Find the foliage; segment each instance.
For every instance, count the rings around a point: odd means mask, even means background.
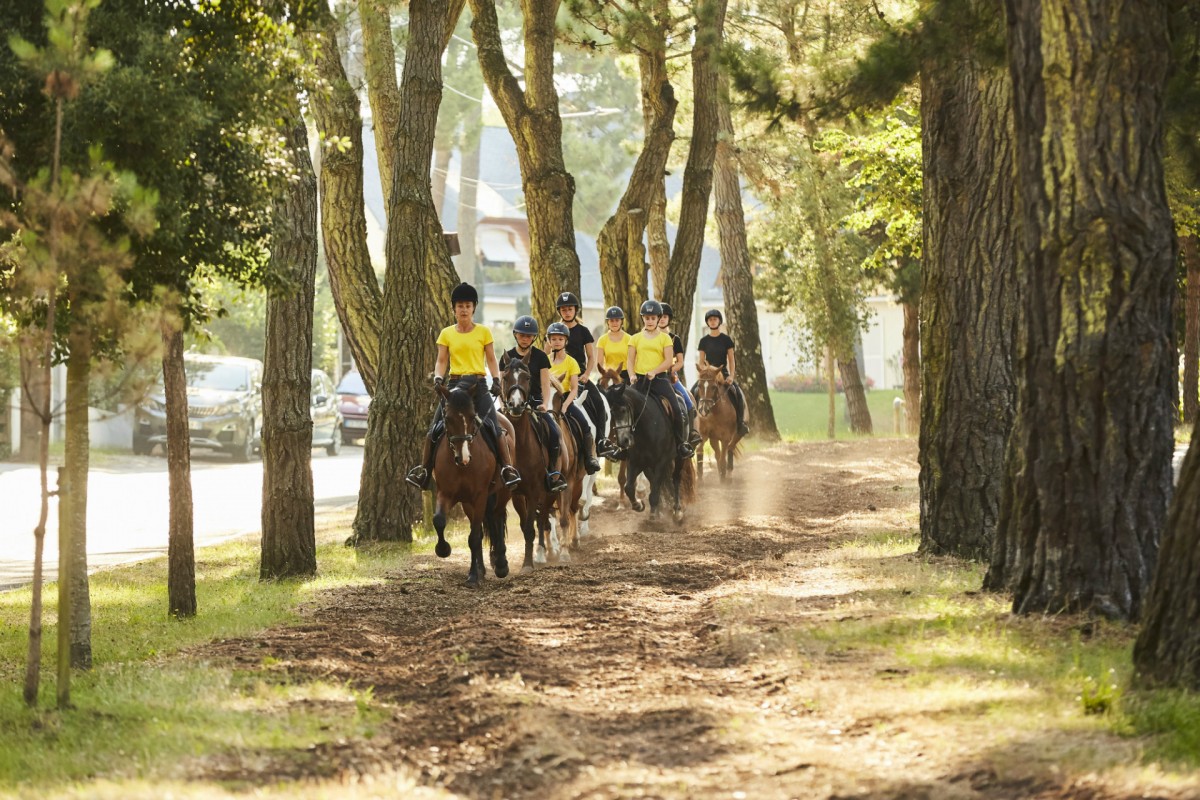
[[[772,389],[776,391],[803,393],[828,393],[828,382],[825,375],[817,374],[791,373],[777,376],[772,382]],[[844,392],[840,375],[835,377],[835,392],[840,393]],[[868,376],[864,380],[864,385],[868,390],[874,388],[874,380]]]

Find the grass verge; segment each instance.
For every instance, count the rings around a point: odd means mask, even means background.
[[[827,438],[828,398],[827,394],[771,391],[770,396],[777,425],[781,435],[788,440],[817,440]],[[902,396],[902,392],[897,390],[873,390],[865,393],[876,436],[893,436],[893,401]],[[836,430],[838,438],[861,438],[851,432],[845,410],[844,395],[838,394],[836,399],[837,405],[837,421]]]

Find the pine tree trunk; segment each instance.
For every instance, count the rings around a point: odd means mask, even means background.
[[[639,62],[642,72],[643,109],[650,109],[643,145],[617,209],[604,225],[597,239],[600,261],[600,269],[606,303],[625,309],[628,318],[633,319],[634,311],[648,295],[645,249],[642,242],[648,218],[647,211],[663,181],[663,177],[674,136],[673,125],[677,104],[666,70],[665,53],[665,31],[656,27],[642,38],[654,37],[654,50],[640,54]]]
[[[325,84],[309,93],[322,142],[340,142],[345,146],[322,146],[319,179],[321,227],[331,291],[345,338],[369,393],[374,391],[379,361],[380,321],[382,317],[382,295],[367,246],[367,229],[363,190],[363,157],[362,128],[358,97],[347,81],[337,43],[335,24],[328,24],[321,33],[315,51],[315,71]],[[384,112],[382,108],[376,116],[376,142],[381,143],[380,125]],[[383,166],[388,155],[380,153],[380,164],[385,176],[391,175]]]
[[[166,414],[166,447],[169,489],[168,576],[168,599],[169,615],[180,618],[193,617],[196,613],[192,486],[190,482],[190,442],[183,335],[181,330],[164,329],[163,379]]]
[[[923,251],[920,302],[920,401],[909,412],[919,419],[921,553],[984,560],[990,558],[999,518],[1005,452],[1015,406],[1014,348],[1017,306],[1016,279],[1019,236],[1012,117],[1011,79],[1003,68],[983,68],[967,53],[944,66],[930,63],[922,74],[923,190]],[[906,389],[910,365],[906,350],[905,361]]]
[[[837,359],[849,416],[851,431],[856,434],[867,435],[873,434],[873,425],[856,356],[850,351]]]
[[[41,356],[35,344],[22,337],[19,340],[20,376],[21,386],[20,425],[20,444],[16,448],[18,461],[35,464],[39,459],[41,439],[43,428],[40,409],[44,406],[50,391],[49,372],[40,366]]]
[[[433,168],[431,178],[431,189],[434,207],[440,218],[444,204],[447,182],[448,171],[451,159],[452,149],[449,142],[445,142],[442,146],[435,148]]]
[[[396,136],[396,181],[389,219],[379,381],[370,407],[359,504],[354,526],[354,541],[389,540],[412,541],[412,526],[421,519],[421,494],[406,490],[400,476],[419,459],[426,429],[431,396],[427,376],[435,357],[434,335],[449,306],[449,288],[456,278],[432,199],[429,175],[442,83],[441,55],[450,13],[448,0],[412,0],[410,7],[410,44],[405,58],[401,86],[401,118],[405,123]],[[426,287],[415,299],[413,287]]]
[[[755,302],[737,157],[736,138],[729,105],[728,81],[724,80],[718,103],[719,137],[715,159],[715,216],[720,237],[721,267],[722,284],[729,330],[736,344],[736,376],[745,396],[747,416],[754,421],[754,434],[760,438],[772,441],[780,439],[768,390]]]
[[[987,583],[1013,588],[1015,613],[1090,612],[1113,618],[1136,619],[1145,603],[1171,493],[1174,401],[1177,377],[1173,341],[1175,239],[1163,181],[1164,91],[1170,56],[1167,1],[1127,4],[1117,0],[1008,0],[1009,60],[1014,82],[1016,146],[1024,237],[1020,276],[1018,408],[1012,432],[999,532],[1011,561],[995,561]]]
[[[903,304],[904,323],[902,356],[903,360],[903,384],[906,424],[905,431],[907,435],[916,436],[920,433],[920,421],[921,375],[919,307],[917,303],[908,302]]]
[[[718,57],[723,37],[727,0],[700,0],[696,7],[696,39],[692,53],[693,89],[693,126],[688,158],[685,167],[679,224],[665,284],[655,289],[673,308],[672,328],[687,348],[691,334],[692,309],[696,291],[711,192],[718,131]]]
[[[1181,237],[1182,250],[1186,268],[1186,298],[1185,302],[1186,330],[1183,351],[1184,371],[1183,376],[1182,395],[1183,422],[1193,424],[1197,419],[1197,412],[1200,407],[1200,243],[1195,235]]]
[[[667,231],[665,175],[655,183],[650,203],[646,237],[651,280],[653,284],[653,295],[661,297],[667,282],[671,256],[671,249]]]
[[[1163,539],[1157,569],[1145,607],[1141,628],[1133,652],[1137,683],[1152,686],[1172,686],[1194,691],[1200,688],[1200,608],[1196,587],[1200,582],[1200,446],[1200,427],[1194,427],[1192,438],[1176,489]]]
[[[64,574],[68,576],[70,619],[68,642],[70,667],[90,670],[92,662],[90,591],[87,567],[87,544],[86,525],[88,498],[89,453],[88,400],[91,360],[90,330],[75,328],[70,335],[70,355],[67,365],[67,402],[65,411],[64,472],[68,487],[68,501],[65,509],[60,499],[60,531],[66,523],[68,541],[60,543],[60,564],[65,556],[70,562],[65,573],[60,572],[59,583],[64,583]],[[60,694],[60,707],[64,704]]]
[[[478,128],[465,135],[464,140],[457,223],[461,255],[456,257],[455,266],[459,278],[476,286],[482,296],[483,283],[482,266],[478,263],[476,239],[478,215],[478,182],[480,171],[480,150],[481,132]]]
[[[285,131],[293,168],[299,178],[289,184],[275,219],[271,270],[281,285],[268,294],[264,361],[262,450],[263,460],[262,527],[260,578],[266,580],[316,575],[317,571],[314,514],[314,494],[311,464],[312,444],[311,393],[313,314],[317,252],[317,200],[316,179],[309,156],[307,130],[298,110]]]
[[[391,201],[394,176],[394,148],[389,140],[400,125],[400,107],[394,42],[392,32],[390,11],[392,4],[389,0],[357,0],[362,36],[366,85],[372,116],[374,139],[385,209]],[[334,31],[329,27],[329,36]],[[361,143],[361,129],[358,136]]]
[[[559,0],[520,0],[524,19],[524,89],[510,71],[501,42],[494,0],[471,0],[473,37],[476,42],[481,71],[490,92],[498,106],[515,143],[520,166],[530,234],[531,303],[533,316],[544,323],[557,318],[555,300],[560,291],[580,292],[580,263],[576,251],[573,218],[574,178],[566,169],[562,147],[562,125],[557,92],[554,85],[554,51]]]
[[[654,181],[647,209],[645,238],[654,296],[662,297],[663,288],[666,284],[671,252],[666,227],[666,201],[665,184],[666,170],[665,165],[663,171]],[[662,104],[664,96],[660,86],[665,83],[669,86],[669,76],[666,71],[665,33],[663,33],[663,47],[646,48],[639,53],[639,70],[644,128],[647,138],[666,109]],[[660,27],[669,19],[669,4],[664,0],[655,0],[653,14]],[[678,110],[673,105],[672,116]],[[636,298],[639,305],[643,298]],[[656,44],[660,35],[656,32]]]

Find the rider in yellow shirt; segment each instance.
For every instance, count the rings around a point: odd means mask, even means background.
[[[620,307],[613,306],[606,310],[606,320],[609,330],[606,334],[602,335],[596,343],[596,348],[601,354],[601,365],[605,371],[617,371],[625,383],[629,383],[630,379],[626,366],[629,345],[632,338],[629,333],[623,330],[624,313]]]
[[[658,321],[662,314],[661,303],[648,299],[640,309],[644,329],[632,337],[627,356],[627,369],[631,375],[637,375],[636,389],[666,399],[676,411],[673,421],[678,446],[676,451],[681,458],[690,458],[695,453],[688,441],[688,417],[686,407],[680,397],[673,389],[667,377],[674,363],[674,355],[670,336],[657,328]]]
[[[547,329],[547,341],[550,351],[550,374],[559,391],[563,393],[562,412],[564,416],[569,416],[575,420],[580,431],[581,445],[586,470],[589,475],[599,471],[600,465],[595,454],[591,425],[583,411],[575,401],[578,395],[581,370],[577,361],[565,351],[570,333],[568,327],[559,321],[549,325]]]
[[[433,379],[436,386],[449,379],[448,387],[469,390],[474,385],[479,386],[474,395],[476,414],[485,423],[481,428],[501,465],[500,475],[508,487],[515,486],[522,479],[515,468],[511,441],[501,435],[492,398],[500,392],[499,372],[491,331],[486,326],[474,324],[473,317],[478,301],[478,292],[465,281],[454,289],[451,296],[456,324],[442,329],[437,340],[438,352]],[[437,444],[444,431],[444,402],[438,404],[424,447],[422,464],[412,468],[406,477],[408,483],[420,489],[427,489]],[[483,390],[487,373],[492,376],[491,394]]]

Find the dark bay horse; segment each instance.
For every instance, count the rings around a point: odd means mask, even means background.
[[[617,446],[626,452],[628,465],[622,489],[634,510],[639,512],[645,510],[645,504],[637,497],[637,480],[644,473],[650,484],[649,504],[651,523],[659,520],[664,491],[671,496],[673,520],[677,523],[683,520],[684,476],[686,463],[691,460],[677,457],[674,430],[666,411],[658,400],[625,383],[619,383],[605,390],[612,413],[612,424]]]
[[[542,542],[543,563],[545,535],[550,531],[550,514],[554,501],[554,494],[547,489],[543,477],[549,468],[547,452],[535,428],[535,413],[530,401],[531,389],[531,374],[527,364],[517,357],[509,360],[501,374],[501,392],[505,415],[514,428],[516,467],[524,478],[513,493],[513,504],[518,514],[525,543],[525,549],[522,573],[532,572],[534,563],[534,543],[537,538]]]
[[[486,573],[481,544],[485,529],[489,537],[492,566],[497,578],[506,577],[509,571],[505,545],[505,516],[510,493],[499,476],[499,465],[493,451],[484,440],[476,419],[474,392],[483,390],[475,383],[467,390],[457,388],[448,390],[440,384],[435,388],[446,402],[444,413],[445,434],[439,442],[435,456],[433,476],[436,486],[436,506],[433,519],[438,539],[435,551],[441,559],[450,556],[451,548],[444,535],[447,513],[455,503],[460,503],[470,523],[469,546],[471,553],[471,565],[466,584],[477,588]]]
[[[712,446],[721,481],[726,480],[733,470],[734,457],[738,452],[738,446],[742,436],[738,431],[736,411],[729,395],[730,385],[720,368],[704,365],[699,367],[696,389],[697,425],[702,441],[696,452],[696,466],[699,477],[703,478],[704,454],[704,441]]]

